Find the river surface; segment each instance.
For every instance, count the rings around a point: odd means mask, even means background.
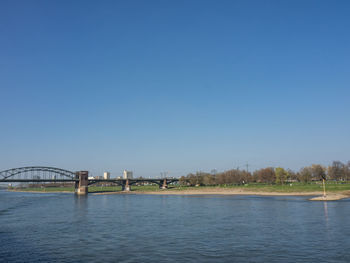
[[[143,195],[93,195],[78,197],[72,194],[57,193],[47,194],[24,193],[0,191],[0,262],[309,262],[350,262],[350,199],[333,202],[308,202],[306,197],[218,196],[165,196]]]

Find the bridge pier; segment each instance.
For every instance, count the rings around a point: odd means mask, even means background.
[[[167,189],[168,188],[167,181],[168,180],[164,179],[162,185],[160,185],[160,189]]]
[[[77,182],[76,180],[75,185],[75,193],[79,195],[84,195],[88,194],[88,171],[81,171],[76,173],[76,177],[79,181]]]
[[[131,187],[129,183],[129,179],[126,179],[125,183],[124,180],[122,186],[122,191],[129,192],[127,191],[131,191]]]

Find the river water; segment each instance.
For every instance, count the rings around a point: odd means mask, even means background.
[[[280,197],[234,196],[163,196],[141,195],[93,195],[78,197],[72,194],[48,194],[20,193],[0,191],[0,262],[310,262],[350,262],[350,227],[349,223],[350,213],[350,200],[331,202],[308,202],[306,197]]]

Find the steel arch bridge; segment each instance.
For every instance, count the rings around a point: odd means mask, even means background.
[[[75,192],[78,194],[87,194],[89,186],[96,183],[113,183],[122,186],[122,191],[130,191],[130,186],[138,183],[145,182],[158,184],[161,189],[166,189],[169,183],[170,184],[178,181],[180,179],[174,178],[157,178],[149,179],[137,178],[133,179],[131,178],[119,179],[115,178],[109,179],[96,179],[98,178],[89,179],[88,175],[88,171],[84,171],[74,172],[66,170],[60,168],[40,166],[31,166],[27,167],[23,167],[6,170],[0,172],[0,183],[54,183],[58,182],[63,183],[74,183]]]
[[[0,182],[5,182],[9,181],[14,182],[24,182],[28,181],[37,182],[47,182],[58,181],[63,182],[68,181],[72,182],[77,180],[76,177],[76,173],[71,171],[53,167],[35,166],[28,166],[30,167],[11,168],[13,169],[5,170],[0,172]]]

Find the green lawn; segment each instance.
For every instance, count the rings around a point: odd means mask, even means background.
[[[322,183],[296,183],[280,185],[273,184],[251,183],[252,184],[240,185],[229,185],[211,186],[189,187],[181,186],[183,187],[178,187],[173,190],[186,190],[184,189],[192,190],[201,189],[208,188],[206,189],[218,188],[231,189],[229,188],[239,189],[243,189],[251,191],[272,192],[302,192],[308,192],[323,191]],[[342,183],[326,182],[326,192],[333,192],[350,190],[350,183],[346,183],[340,184]]]
[[[323,186],[321,182],[317,183],[296,183],[281,185],[262,185],[254,184],[246,186],[247,189],[251,188],[257,190],[267,191],[284,192],[306,192],[319,191],[323,191]],[[343,184],[331,182],[327,182],[326,184],[326,188],[327,192],[331,192],[342,191],[350,190],[350,184]]]

